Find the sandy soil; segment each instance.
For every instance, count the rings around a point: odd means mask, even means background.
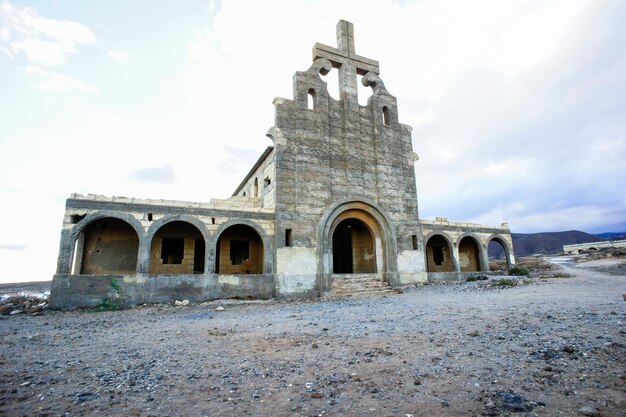
[[[306,301],[224,301],[186,307],[150,306],[115,312],[48,312],[39,316],[21,315],[3,316],[0,322],[0,416],[92,416],[326,416],[471,416],[475,415],[572,416],[580,415],[625,416],[625,358],[626,276],[606,273],[569,261],[560,262],[566,273],[576,274],[576,278],[544,279],[511,288],[497,288],[484,281],[451,285],[432,285],[408,289],[406,293],[384,297]]]

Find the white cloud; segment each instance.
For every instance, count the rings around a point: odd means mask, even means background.
[[[10,49],[15,54],[23,52],[29,62],[43,65],[56,66],[66,63],[68,56],[78,52],[78,46],[96,42],[96,35],[87,27],[77,22],[65,20],[55,20],[39,16],[33,8],[27,7],[14,7],[9,2],[5,2],[0,9],[0,23],[3,27],[1,39],[4,48]]]
[[[29,66],[24,70],[28,75],[33,76],[34,80],[32,87],[39,90],[50,92],[67,92],[76,91],[89,94],[98,94],[98,90],[91,85],[77,78],[66,75],[58,72],[48,71],[35,66]]]
[[[132,58],[128,52],[120,49],[115,49],[117,50],[110,50],[107,55],[110,58],[114,60],[122,63],[128,65],[132,64],[133,61]]]

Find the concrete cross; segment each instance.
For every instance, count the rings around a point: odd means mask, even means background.
[[[346,99],[357,98],[357,83],[356,74],[364,75],[370,71],[378,75],[380,73],[378,61],[356,55],[354,43],[354,33],[353,24],[344,20],[340,20],[336,26],[337,40],[337,48],[317,43],[313,46],[313,60],[320,58],[326,58],[332,63],[333,67],[338,68],[339,72],[339,87],[341,99]]]

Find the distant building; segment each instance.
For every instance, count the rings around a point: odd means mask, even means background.
[[[314,44],[312,65],[308,70],[294,74],[294,99],[275,98],[275,125],[267,133],[275,145],[268,147],[229,199],[200,203],[73,194],[67,201],[61,237],[57,271],[52,284],[51,305],[58,308],[92,306],[103,300],[118,300],[126,304],[235,297],[309,297],[327,293],[383,291],[396,287],[461,277],[461,272],[488,271],[487,245],[494,240],[503,246],[509,265],[514,264],[512,240],[507,224],[497,227],[451,222],[439,217],[435,221],[419,220],[414,164],[418,158],[412,149],[410,127],[399,122],[397,100],[388,92],[379,75],[379,62],[355,54],[353,25],[343,20],[337,24],[338,47]],[[340,101],[331,98],[322,77],[334,68],[339,71]],[[357,99],[357,76],[373,90],[366,106],[360,106]]]
[[[618,240],[616,241],[604,241],[588,243],[576,244],[564,245],[562,250],[566,253],[573,254],[578,254],[582,251],[597,251],[601,249],[610,248],[626,248],[626,240]]]

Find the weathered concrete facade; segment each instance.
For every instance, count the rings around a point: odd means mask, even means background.
[[[57,268],[50,303],[59,308],[94,305],[103,298],[116,298],[127,304],[168,301],[184,298],[197,301],[213,298],[247,297],[316,296],[329,291],[348,275],[368,277],[392,287],[429,282],[429,276],[458,277],[461,272],[488,270],[487,245],[494,240],[503,245],[510,264],[514,263],[510,233],[506,226],[489,227],[472,224],[419,220],[414,165],[418,156],[412,151],[411,128],[399,122],[396,98],[389,93],[382,82],[378,62],[355,54],[353,26],[344,20],[337,25],[337,48],[318,44],[313,47],[313,62],[309,70],[296,73],[293,80],[293,99],[275,98],[275,124],[266,134],[273,140],[230,199],[199,203],[73,195],[67,201]],[[339,72],[340,101],[329,96],[323,76],[333,69]],[[358,105],[357,77],[373,91],[365,106]]]

